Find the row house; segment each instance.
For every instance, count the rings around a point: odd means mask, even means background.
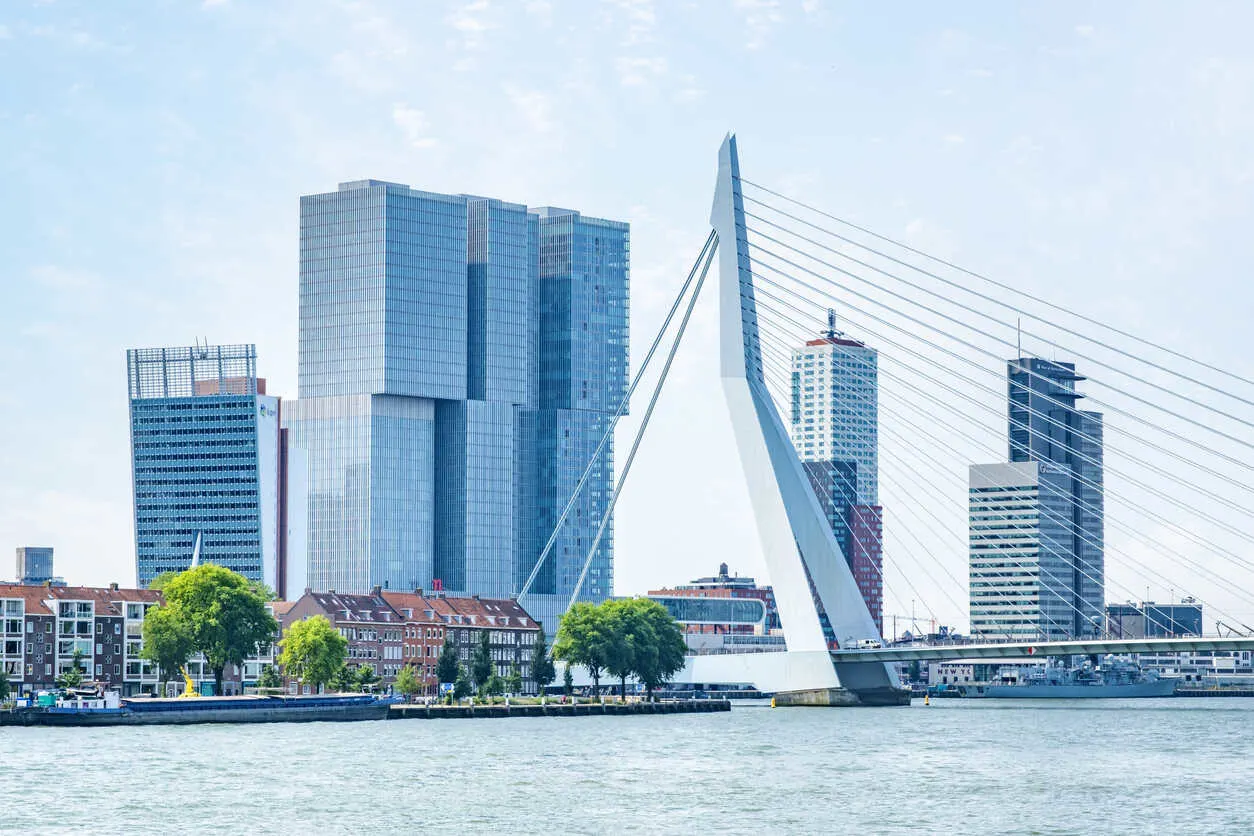
[[[55,678],[69,669],[78,653],[85,680],[95,681],[128,695],[155,690],[158,676],[150,663],[141,658],[143,617],[148,608],[160,602],[159,592],[120,588],[115,584],[106,588],[33,586],[0,583],[0,630],[0,664],[15,691],[24,694],[55,687]]]
[[[281,622],[284,630],[296,621],[322,614],[348,641],[348,666],[372,665],[383,687],[392,687],[401,668],[411,664],[417,671],[425,692],[433,695],[438,689],[437,663],[446,638],[452,641],[461,661],[469,668],[482,634],[487,631],[497,674],[504,678],[517,666],[528,691],[535,689],[531,676],[531,656],[539,625],[515,600],[472,597],[454,597],[416,592],[394,592],[376,587],[369,595],[306,592],[299,600],[291,603]]]
[[[326,617],[347,641],[347,664],[351,667],[371,667],[384,687],[390,686],[403,664],[404,623],[402,618],[382,597],[380,590],[377,586],[370,594],[342,594],[334,591],[316,592],[306,590],[305,594],[286,609],[281,622],[282,629],[286,630],[295,622],[319,615]]]

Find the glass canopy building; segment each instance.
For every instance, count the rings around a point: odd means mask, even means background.
[[[299,399],[285,409],[284,425],[310,457],[309,533],[310,583],[314,589],[364,592],[376,585],[397,590],[424,588],[500,597],[516,593],[525,581],[626,390],[629,227],[560,209],[536,209],[483,197],[435,194],[372,179],[342,184],[334,191],[301,199]],[[527,600],[530,611],[549,622],[565,607],[608,501],[613,475],[612,443],[607,446]],[[593,559],[582,597],[600,601],[612,592],[612,532]]]

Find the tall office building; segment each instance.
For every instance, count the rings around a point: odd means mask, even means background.
[[[514,595],[525,581],[625,393],[627,370],[628,226],[558,209],[537,209],[481,197],[435,194],[372,180],[339,184],[337,191],[301,198],[299,399],[285,409],[284,425],[310,457],[310,582],[314,589],[362,593],[375,585],[396,590],[431,588],[496,597]],[[603,452],[528,600],[527,607],[552,630],[578,577],[605,508],[613,479],[612,442]],[[612,529],[594,556],[581,597],[600,601],[612,592]]]
[[[882,512],[878,496],[878,356],[876,350],[845,336],[835,329],[835,313],[829,310],[829,328],[823,335],[792,351],[791,438],[879,632],[883,633]],[[829,634],[829,641],[840,638]]]
[[[970,470],[972,634],[1075,638],[1101,634],[1104,618],[1103,424],[1101,414],[1077,409],[1081,396],[1075,385],[1085,378],[1076,374],[1074,364],[1022,357],[1008,362],[1008,465],[976,465]],[[1031,585],[1022,573],[1037,570],[1038,606],[1025,608],[1018,594]],[[1017,613],[1022,621],[1014,627],[1012,613]],[[997,620],[980,616],[997,611]],[[1018,513],[990,515],[989,510]]]
[[[25,585],[41,585],[45,584],[64,585],[60,578],[55,578],[53,573],[54,551],[52,547],[35,547],[27,546],[16,548],[16,571],[17,583]]]
[[[188,569],[199,544],[199,560],[225,566],[284,595],[304,588],[304,530],[306,465],[303,454],[289,449],[280,426],[281,399],[265,394],[265,380],[257,377],[255,345],[201,346],[128,350],[127,354],[138,586],[145,587],[160,573]]]

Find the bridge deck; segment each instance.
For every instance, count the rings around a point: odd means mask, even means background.
[[[1190,638],[1138,639],[970,644],[939,645],[832,651],[831,656],[836,663],[933,661],[1119,654],[1146,654],[1197,651],[1254,651],[1254,637],[1218,638],[1195,637]]]

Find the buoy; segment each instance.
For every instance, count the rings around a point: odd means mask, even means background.
[[[930,706],[930,696],[929,694],[925,694],[925,698],[924,705],[926,706]]]
[[[771,698],[770,706],[771,708],[775,708],[776,707],[776,703],[775,696]]]

